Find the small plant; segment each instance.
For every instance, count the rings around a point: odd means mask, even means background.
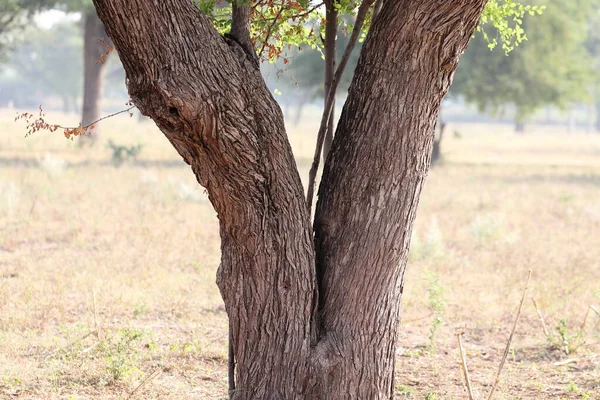
[[[436,218],[432,218],[432,219],[425,236],[421,241],[415,229],[413,231],[411,249],[410,255],[413,259],[417,260],[443,256],[445,253],[445,247],[442,233]]]
[[[480,243],[497,239],[502,236],[502,234],[505,228],[505,220],[503,216],[496,214],[488,214],[484,215],[478,215],[473,221],[470,226],[469,229],[470,234]]]
[[[64,160],[58,157],[52,155],[51,153],[47,152],[44,157],[39,159],[38,162],[39,167],[45,172],[48,176],[53,177],[60,175],[64,170],[67,167],[68,163]]]
[[[580,328],[575,331],[569,327],[567,319],[561,319],[555,329],[556,329],[557,335],[550,334],[549,338],[550,342],[556,347],[562,349],[567,355],[573,352],[582,345],[584,344],[584,333]]]
[[[143,315],[146,312],[147,308],[147,304],[144,302],[137,304],[133,311],[133,318],[136,319]]]
[[[20,202],[21,192],[17,185],[12,182],[6,183],[0,182],[0,209],[4,208],[8,209],[12,209]]]
[[[412,397],[415,393],[415,391],[407,386],[403,385],[397,385],[396,388],[400,393],[400,396],[405,398]]]
[[[100,343],[100,350],[107,363],[106,367],[106,371],[110,380],[117,381],[125,379],[134,374],[139,372],[138,367],[134,364],[141,358],[138,347],[144,335],[142,331],[130,328],[119,329],[111,335],[109,331],[106,339]]]
[[[425,396],[425,400],[437,400],[437,394],[432,392],[430,393],[429,393]]]
[[[139,144],[134,146],[117,145],[111,140],[108,141],[108,146],[112,151],[111,161],[115,166],[119,166],[127,161],[131,161],[135,160],[141,151],[143,146]]]
[[[428,346],[430,350],[435,350],[436,346],[435,340],[436,338],[436,334],[443,322],[443,316],[446,306],[446,300],[444,294],[444,289],[439,280],[439,276],[435,273],[431,271],[426,271],[424,279],[428,284],[427,293],[429,306],[434,316],[428,338],[429,342]]]

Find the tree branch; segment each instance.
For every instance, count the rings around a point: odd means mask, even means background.
[[[325,107],[322,116],[320,126],[317,137],[317,141],[312,164],[309,174],[309,179],[307,195],[307,202],[309,213],[311,212],[314,194],[315,182],[326,132],[328,128],[330,119],[332,114],[336,91],[351,54],[355,46],[363,26],[366,15],[374,0],[364,0],[361,4],[358,11],[354,28],[338,67],[333,78],[331,86],[326,96]]]
[[[326,16],[325,39],[325,65],[324,92],[329,93],[334,78],[336,63],[338,27],[338,13],[336,7],[336,0],[328,0],[326,3]],[[333,140],[335,115],[335,96],[332,107],[324,142],[322,154],[324,162],[327,158]]]
[[[250,32],[251,26],[250,19],[251,11],[249,5],[238,5],[237,2],[233,2],[232,7],[232,20],[231,29],[229,34],[242,46],[247,53],[256,58],[256,53],[251,40]]]
[[[267,43],[270,38],[273,29],[282,13],[284,9],[284,6],[282,6],[274,18],[267,31],[267,33],[262,45],[261,49],[258,54],[258,58],[260,59],[266,47]]]

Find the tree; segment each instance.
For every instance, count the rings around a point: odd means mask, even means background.
[[[476,105],[481,112],[486,111],[495,114],[503,114],[508,105],[514,110],[517,131],[521,130],[528,118],[544,106],[551,105],[565,108],[572,103],[588,99],[592,75],[592,64],[584,46],[588,28],[587,19],[590,14],[592,4],[598,0],[583,0],[576,2],[565,2],[558,0],[543,0],[548,6],[546,11],[534,24],[524,21],[527,29],[527,40],[507,58],[502,52],[490,52],[487,44],[482,36],[476,37],[464,56],[451,92],[454,95],[463,96],[466,101]]]
[[[63,108],[65,112],[72,111],[76,106],[81,89],[80,73],[82,65],[80,57],[82,43],[78,27],[72,23],[59,23],[46,30],[31,28],[24,31],[28,40],[11,53],[3,69],[6,71],[6,75],[14,77],[12,85],[16,86],[11,92],[5,93],[7,97],[16,101],[18,105],[38,97],[37,103],[39,106],[39,93],[55,95],[63,99]],[[21,97],[25,93],[29,99]],[[0,88],[0,95],[4,92]]]
[[[81,115],[81,123],[85,126],[89,125],[101,117],[101,105],[103,94],[105,69],[105,59],[109,52],[111,46],[110,41],[107,36],[102,21],[99,19],[94,7],[90,0],[57,0],[69,11],[82,13],[84,50],[83,55],[83,71],[84,75],[83,84],[83,101]],[[98,129],[96,125],[90,131],[96,135],[85,135],[80,138],[80,145],[93,145],[98,136]]]
[[[156,123],[207,190],[220,222],[222,258],[217,280],[228,315],[236,365],[234,399],[333,399],[340,398],[379,399],[392,397],[396,341],[405,268],[411,232],[420,193],[429,166],[434,127],[441,102],[450,85],[459,59],[476,27],[486,0],[384,0],[376,3],[377,12],[370,27],[324,169],[313,227],[296,166],[285,132],[282,113],[262,79],[257,60],[267,46],[260,40],[252,47],[251,18],[261,4],[234,4],[230,33],[223,38],[214,28],[212,20],[186,0],[94,0],[97,11],[118,51],[126,71],[128,89],[133,103]],[[285,9],[298,15],[311,6],[305,1],[288,1]],[[258,20],[267,29],[285,10],[279,3],[275,18]],[[371,6],[373,1],[360,1],[358,15]],[[278,45],[277,39],[267,47],[269,52]],[[322,121],[329,121],[329,109]]]
[[[28,24],[32,15],[48,7],[52,7],[58,1],[54,0],[3,0],[0,4],[0,59],[4,56],[7,49],[13,48],[15,44],[16,32],[25,28]]]

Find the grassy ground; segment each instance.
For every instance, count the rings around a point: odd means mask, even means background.
[[[39,399],[217,399],[226,398],[226,316],[214,281],[219,259],[219,237],[215,214],[193,175],[151,123],[122,117],[109,120],[95,149],[81,150],[58,134],[39,133],[24,140],[24,127],[11,121],[15,114],[0,111],[0,398]],[[450,125],[443,146],[445,163],[431,172],[422,197],[405,284],[403,324],[397,358],[397,397],[419,399],[466,399],[455,335],[462,332],[474,389],[481,400],[490,388],[521,296],[528,269],[534,273],[498,394],[497,399],[600,399],[600,318],[588,306],[600,307],[600,136],[566,135],[540,128],[525,136],[514,136],[503,127]],[[317,124],[312,122],[291,129],[290,135],[303,179],[307,174]],[[107,144],[109,139],[120,145],[144,144],[137,162],[114,167]],[[530,298],[534,298],[546,319],[547,337]],[[53,122],[71,123],[75,117],[49,115]]]

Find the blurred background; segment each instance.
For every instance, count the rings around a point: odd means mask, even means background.
[[[0,398],[121,398],[139,387],[138,398],[189,399],[225,398],[227,390],[227,320],[214,278],[220,259],[218,221],[204,191],[195,181],[193,174],[152,122],[135,110],[99,122],[92,135],[67,141],[61,132],[40,131],[26,137],[27,127],[14,117],[25,112],[37,115],[40,104],[49,123],[75,127],[128,108],[124,73],[116,52],[106,53],[111,44],[89,0],[0,0]],[[423,193],[413,237],[405,287],[403,324],[398,355],[396,394],[401,397],[435,399],[464,398],[455,333],[463,330],[475,387],[489,384],[501,356],[529,269],[533,274],[499,399],[600,398],[600,59],[600,2],[593,0],[547,0],[533,2],[548,6],[542,15],[522,21],[528,39],[507,55],[501,47],[491,50],[479,31],[462,58],[449,95],[445,99],[436,133],[432,167]],[[323,102],[323,60],[319,51],[291,49],[285,62],[261,65],[266,80],[284,113],[301,177],[306,184]],[[339,89],[337,116],[351,80],[351,67]],[[341,36],[338,48],[343,51],[346,38]],[[349,65],[356,65],[358,48]]]

